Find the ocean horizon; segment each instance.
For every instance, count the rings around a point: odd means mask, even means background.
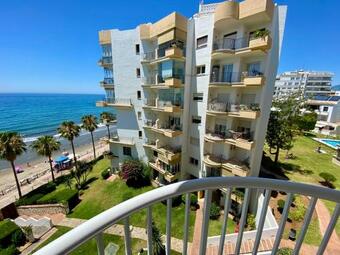
[[[96,102],[104,97],[103,95],[93,94],[78,94],[56,93],[0,93],[0,131],[14,131],[18,132],[24,137],[25,141],[31,141],[42,135],[56,135],[58,126],[64,121],[68,120],[80,124],[82,116],[86,114],[93,114],[99,118],[100,114],[104,110],[95,106]]]
[[[81,124],[81,117],[86,114],[93,114],[99,118],[100,114],[104,109],[95,106],[96,101],[102,99],[104,95],[85,94],[27,93],[0,93],[0,131],[16,131],[22,135],[28,148],[27,152],[17,158],[16,164],[23,164],[37,160],[43,159],[28,147],[35,140],[42,135],[51,135],[57,138],[61,143],[61,150],[71,150],[69,142],[62,138],[57,134],[57,129],[61,122],[68,120],[73,121],[77,124]],[[79,137],[75,138],[75,146],[77,147],[92,143],[88,132],[82,131]],[[106,136],[107,132],[105,125],[99,124],[98,128],[94,133],[94,138],[97,142],[101,137]],[[0,159],[0,170],[9,167],[8,162]],[[111,109],[105,109],[105,111],[110,111],[115,112]],[[114,131],[114,125],[111,130]]]

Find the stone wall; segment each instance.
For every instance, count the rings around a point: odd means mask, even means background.
[[[17,211],[19,215],[20,216],[24,215],[28,216],[32,216],[37,215],[44,216],[48,215],[61,213],[65,215],[69,213],[69,209],[68,206],[61,204],[43,204],[41,205],[29,205],[21,206],[17,207]]]

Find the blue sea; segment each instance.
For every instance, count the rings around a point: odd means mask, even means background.
[[[23,136],[27,146],[38,137],[47,134],[58,137],[56,130],[61,123],[66,120],[71,120],[80,125],[82,115],[91,114],[98,116],[104,109],[96,107],[95,103],[104,97],[101,95],[70,94],[0,94],[0,131],[17,131]],[[33,152],[29,150],[17,159],[18,163],[25,163],[40,158]],[[75,141],[76,146],[79,146],[90,143],[88,132],[83,132]],[[106,126],[100,125],[94,136],[97,141],[106,134]],[[69,150],[69,142],[60,138],[63,150]],[[9,163],[0,160],[0,169],[7,168]],[[114,111],[111,109],[105,109],[105,111],[109,110]]]

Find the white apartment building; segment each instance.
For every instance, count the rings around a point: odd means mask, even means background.
[[[276,77],[274,96],[276,98],[284,97],[294,93],[300,93],[306,98],[310,98],[316,96],[322,96],[329,95],[333,92],[331,90],[333,73],[328,72],[312,71],[308,71],[301,70],[297,71],[293,71],[285,72]]]
[[[314,98],[307,101],[308,106],[317,113],[317,122],[314,131],[320,133],[327,135],[340,135],[340,95],[336,95],[332,96],[315,96]]]
[[[286,7],[275,4],[270,0],[246,0],[241,2],[231,1],[201,5],[198,13],[188,19],[175,12],[154,23],[143,24],[133,29],[121,31],[117,29],[99,31],[99,42],[103,49],[103,56],[99,64],[105,68],[109,78],[114,80],[114,85],[106,87],[107,99],[97,103],[98,106],[115,107],[117,115],[117,136],[110,140],[110,147],[113,155],[112,166],[118,168],[126,158],[137,158],[145,161],[153,168],[153,185],[163,185],[180,180],[213,176],[258,176],[273,93],[285,22]]]

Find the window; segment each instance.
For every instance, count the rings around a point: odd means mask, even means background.
[[[137,113],[138,120],[141,120],[142,118],[142,114],[139,110]]]
[[[136,74],[137,78],[140,78],[141,75],[140,68],[136,68]]]
[[[323,107],[323,112],[327,112],[328,111],[328,107]]]
[[[196,74],[198,75],[205,74],[205,65],[199,65],[201,66],[197,66],[196,69]]]
[[[123,155],[127,156],[131,156],[131,148],[129,147],[123,147]]]
[[[137,99],[140,100],[141,98],[141,91],[137,91]]]
[[[207,45],[208,36],[204,36],[202,37],[201,37],[197,39],[197,43],[196,48],[198,49],[206,47]]]
[[[201,123],[201,116],[192,116],[192,123],[199,124]]]
[[[140,46],[141,45],[137,44],[135,46],[136,55],[139,55],[140,53]]]
[[[193,93],[193,100],[196,101],[203,101],[203,93]]]
[[[157,157],[158,157],[158,152],[154,150],[153,153],[154,156]]]
[[[142,138],[143,136],[143,135],[142,131],[139,131],[139,138]]]
[[[192,157],[190,157],[190,164],[197,166],[198,166],[198,160]]]
[[[195,137],[190,137],[190,144],[195,146],[199,146],[199,139]]]

